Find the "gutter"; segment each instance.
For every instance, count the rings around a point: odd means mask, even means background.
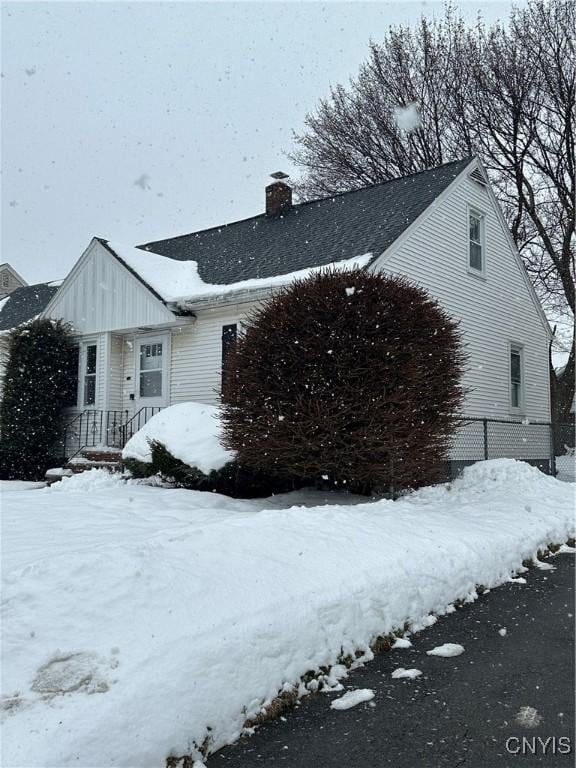
[[[279,285],[253,289],[244,289],[237,291],[231,291],[220,294],[209,295],[196,298],[167,301],[166,305],[170,310],[176,314],[194,314],[195,310],[212,309],[229,306],[236,304],[243,304],[261,301],[271,296],[274,291],[286,287],[285,285]]]

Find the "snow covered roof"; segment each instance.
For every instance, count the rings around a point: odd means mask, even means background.
[[[167,303],[182,304],[205,298],[222,296],[248,290],[268,289],[285,285],[299,278],[304,278],[324,267],[318,266],[264,278],[256,278],[223,285],[206,283],[200,278],[197,261],[179,261],[128,246],[99,239],[99,241],[133,272],[160,298]],[[369,253],[337,262],[334,266],[339,269],[363,268],[372,260],[373,255]]]
[[[16,289],[0,302],[0,331],[6,331],[34,318],[42,312],[58,289],[61,281],[22,286]]]
[[[297,204],[280,216],[272,217],[263,214],[241,221],[193,233],[147,243],[138,247],[177,262],[195,262],[198,278],[205,284],[222,286],[253,280],[262,280],[350,259],[369,252],[377,256],[386,250],[402,233],[474,159],[469,157],[435,168],[323,199]],[[144,258],[138,249],[132,269],[141,274],[146,268]],[[183,272],[190,277],[192,272]]]

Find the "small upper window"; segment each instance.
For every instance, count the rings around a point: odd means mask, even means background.
[[[4,288],[8,288],[10,284],[10,277],[9,273],[6,271],[2,273],[2,287]]]
[[[512,409],[522,409],[524,406],[524,392],[523,369],[523,349],[518,346],[512,345],[510,349],[510,404]]]
[[[480,272],[484,272],[484,219],[481,215],[471,211],[469,214],[469,265],[470,269]]]

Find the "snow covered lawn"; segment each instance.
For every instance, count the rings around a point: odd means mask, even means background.
[[[513,460],[496,460],[474,466],[450,486],[424,489],[402,500],[354,504],[280,508],[292,499],[237,501],[213,494],[147,487],[95,470],[47,488],[2,494],[4,766],[28,768],[58,766],[163,768],[167,755],[191,753],[210,736],[212,750],[238,737],[247,718],[254,717],[279,691],[294,686],[307,671],[336,664],[340,655],[366,649],[378,634],[386,634],[408,622],[420,628],[430,624],[429,613],[443,614],[456,599],[473,599],[476,584],[492,587],[505,582],[546,544],[563,542],[573,535],[574,488]]]

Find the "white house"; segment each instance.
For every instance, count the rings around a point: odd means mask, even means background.
[[[550,328],[527,275],[482,166],[476,158],[469,158],[416,174],[312,202],[293,204],[291,190],[281,173],[266,189],[266,211],[252,218],[211,229],[127,248],[94,237],[42,315],[71,322],[78,336],[79,354],[77,399],[68,413],[80,430],[81,414],[89,410],[92,421],[89,431],[93,443],[110,444],[128,436],[158,408],[186,401],[217,403],[220,386],[222,359],[247,314],[277,286],[307,272],[333,263],[345,268],[354,262],[366,269],[404,275],[428,290],[461,325],[470,358],[464,384],[470,390],[465,407],[466,417],[518,422],[550,421],[548,351]],[[480,458],[476,444],[472,449],[470,433],[461,437],[459,459]],[[546,437],[542,434],[538,457],[547,456]],[[118,425],[129,425],[119,437]],[[515,445],[527,440],[516,435]]]
[[[2,263],[0,266],[0,300],[4,299],[8,295],[18,288],[27,285],[26,281],[18,273],[9,263]]]

